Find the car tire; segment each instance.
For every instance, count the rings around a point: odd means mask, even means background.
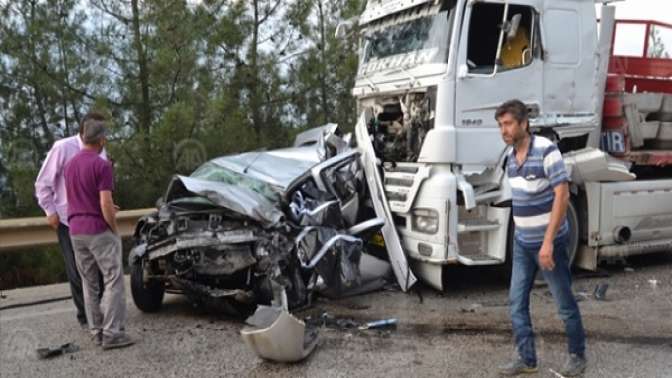
[[[163,282],[152,280],[146,283],[144,281],[144,266],[143,262],[139,262],[131,266],[131,275],[130,279],[131,283],[131,292],[135,304],[141,311],[149,313],[156,312],[161,308],[165,291],[165,288]]]

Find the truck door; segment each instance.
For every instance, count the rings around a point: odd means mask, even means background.
[[[556,0],[545,2],[543,14],[541,22],[544,63],[543,92],[543,102],[545,111],[548,116],[560,115],[565,117],[572,116],[592,115],[595,110],[595,76],[597,40],[596,36],[595,11],[593,2],[578,2],[574,0]]]
[[[494,115],[496,108],[506,100],[516,98],[529,105],[533,116],[541,111],[543,68],[541,57],[539,30],[539,13],[533,7],[522,5],[487,2],[468,2],[460,36],[457,60],[457,74],[455,102],[456,126],[458,130],[457,161],[464,164],[496,164],[505,146],[501,139]],[[502,24],[505,31],[502,35]]]

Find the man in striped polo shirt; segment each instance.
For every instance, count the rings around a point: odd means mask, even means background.
[[[515,227],[513,254],[513,268],[509,296],[511,317],[518,355],[516,359],[499,370],[504,375],[514,375],[537,372],[537,363],[533,333],[529,310],[529,296],[539,267],[556,303],[559,315],[564,322],[568,341],[569,356],[566,364],[560,371],[563,376],[575,376],[584,372],[586,366],[585,351],[585,334],[579,309],[571,289],[571,273],[567,253],[569,230],[566,215],[569,199],[568,176],[560,152],[553,142],[543,137],[532,135],[529,131],[527,108],[520,100],[512,100],[504,103],[497,110],[495,115],[504,142],[513,147],[507,162],[507,173],[512,193],[512,209]]]

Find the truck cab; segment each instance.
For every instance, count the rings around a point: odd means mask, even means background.
[[[629,181],[635,179],[628,163],[613,158],[599,149],[608,50],[599,49],[597,15],[592,1],[579,0],[369,0],[363,13],[358,19],[360,58],[354,93],[360,116],[355,127],[375,211],[388,220],[383,233],[396,275],[404,290],[414,283],[417,276],[434,287],[442,289],[443,267],[447,264],[480,265],[502,264],[506,261],[512,235],[511,196],[503,168],[509,147],[502,141],[494,115],[496,108],[506,100],[516,98],[528,105],[532,131],[558,143],[572,172],[572,202],[568,211],[571,233],[569,253],[572,259],[586,238],[587,213],[585,180]],[[602,164],[590,172],[591,164]]]

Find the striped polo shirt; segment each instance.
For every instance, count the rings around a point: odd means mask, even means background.
[[[522,246],[528,248],[539,248],[543,242],[545,233],[549,223],[554,197],[554,188],[558,185],[569,180],[561,154],[556,145],[547,138],[532,135],[526,159],[520,166],[517,161],[514,148],[508,155],[507,172],[512,193],[512,208],[515,226],[515,239]],[[569,229],[566,216],[556,235],[556,240],[567,236]]]

